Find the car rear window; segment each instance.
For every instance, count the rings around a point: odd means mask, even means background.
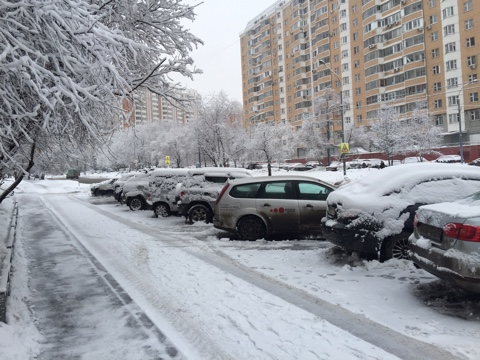
[[[230,196],[236,198],[255,198],[258,191],[261,185],[261,183],[256,183],[252,184],[246,184],[234,186],[230,192]]]

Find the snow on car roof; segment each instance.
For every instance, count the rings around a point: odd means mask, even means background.
[[[428,205],[421,207],[424,208],[455,217],[463,218],[480,217],[480,192],[464,198],[453,202],[445,202],[436,204]]]
[[[351,195],[383,196],[398,191],[402,188],[408,189],[419,183],[435,179],[456,177],[460,178],[471,177],[480,179],[480,169],[473,167],[460,164],[420,163],[412,163],[393,166],[383,169],[378,169],[379,173],[370,174],[358,180],[345,185],[336,191],[337,194],[349,193]]]

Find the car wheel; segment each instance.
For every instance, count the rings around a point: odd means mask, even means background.
[[[100,195],[99,192],[99,190],[97,189],[95,189],[93,194],[95,195],[93,196],[97,196],[96,197]]]
[[[138,197],[135,197],[130,200],[128,205],[129,207],[132,211],[136,211],[141,210],[145,208],[145,202],[142,198],[137,196]]]
[[[264,238],[266,234],[266,229],[264,223],[258,218],[251,216],[243,218],[238,222],[237,229],[238,236],[242,239],[251,241]]]
[[[402,233],[401,235],[387,239],[384,243],[383,250],[382,248],[380,260],[382,262],[392,258],[397,259],[406,259],[406,260],[410,259],[409,252],[408,235]]]
[[[154,213],[156,217],[166,217],[170,216],[170,211],[169,206],[163,203],[158,203],[160,204],[156,204],[154,208]]]
[[[203,222],[207,223],[211,222],[211,215],[210,210],[204,205],[198,204],[193,206],[192,206],[188,213],[188,216],[191,223],[199,222],[203,221]]]

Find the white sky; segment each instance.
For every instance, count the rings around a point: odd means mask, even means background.
[[[184,26],[203,41],[205,45],[196,50],[192,54],[196,66],[203,70],[203,74],[196,76],[193,82],[175,78],[184,85],[198,91],[202,96],[206,96],[225,91],[231,99],[242,102],[241,64],[239,35],[246,27],[247,23],[276,2],[276,0],[244,0],[240,1],[224,0],[204,0],[202,4],[197,7],[196,11],[197,17],[194,23],[188,22]],[[200,0],[184,0],[185,3],[191,5],[200,3]]]

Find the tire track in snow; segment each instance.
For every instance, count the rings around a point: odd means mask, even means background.
[[[339,306],[332,304],[302,290],[261,273],[241,264],[214,245],[208,242],[197,240],[192,235],[167,232],[171,236],[178,237],[181,242],[178,247],[183,247],[185,251],[201,260],[272,294],[291,304],[311,313],[347,332],[391,354],[403,359],[447,360],[460,359],[447,351],[430,344],[420,341],[397,332],[387,327],[373,321],[360,314],[356,314]],[[154,238],[158,235],[158,229],[150,228],[146,224],[141,225],[135,222],[116,215],[73,197],[70,198],[114,220],[118,221]]]

